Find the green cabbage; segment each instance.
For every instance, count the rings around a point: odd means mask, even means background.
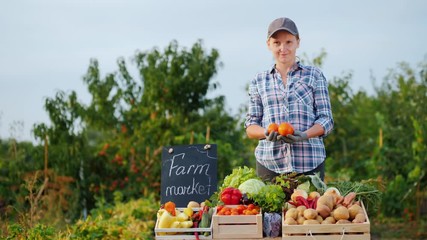
[[[242,193],[245,193],[251,196],[258,193],[261,189],[261,188],[265,186],[265,183],[259,179],[253,178],[254,179],[249,179],[240,184],[238,188]]]

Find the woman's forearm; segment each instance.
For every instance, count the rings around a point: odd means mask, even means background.
[[[262,127],[258,125],[251,125],[246,128],[246,130],[247,136],[251,139],[264,139],[265,137],[265,128]]]

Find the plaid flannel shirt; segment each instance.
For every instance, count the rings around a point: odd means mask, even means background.
[[[251,82],[249,88],[249,95],[250,99],[245,122],[245,128],[251,125],[257,125],[267,128],[269,124],[273,123],[290,122],[293,126],[295,130],[305,131],[311,127],[316,123],[321,125],[324,129],[324,134],[319,137],[309,138],[308,140],[291,144],[287,144],[282,142],[273,142],[265,140],[260,140],[255,150],[255,154],[257,161],[270,170],[279,173],[288,173],[293,172],[304,173],[312,170],[321,164],[325,160],[326,155],[323,138],[331,132],[334,124],[328,90],[328,85],[325,77],[319,68],[311,66],[305,66],[298,62],[290,69],[286,86],[284,86],[280,73],[276,71],[274,65],[269,71],[265,71],[257,74]]]

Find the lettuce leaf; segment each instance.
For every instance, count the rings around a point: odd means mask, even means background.
[[[259,179],[256,174],[256,172],[254,168],[250,168],[246,166],[242,167],[240,166],[238,167],[233,169],[232,173],[226,176],[224,179],[221,189],[228,187],[232,187],[237,188],[244,182],[247,180],[252,179],[254,178]]]

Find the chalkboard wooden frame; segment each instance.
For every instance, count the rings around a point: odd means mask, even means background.
[[[197,144],[193,145],[180,145],[163,147],[162,152],[161,187],[161,204],[169,201],[173,201],[177,207],[186,207],[189,201],[203,202],[211,197],[217,189],[217,145],[213,144]]]

